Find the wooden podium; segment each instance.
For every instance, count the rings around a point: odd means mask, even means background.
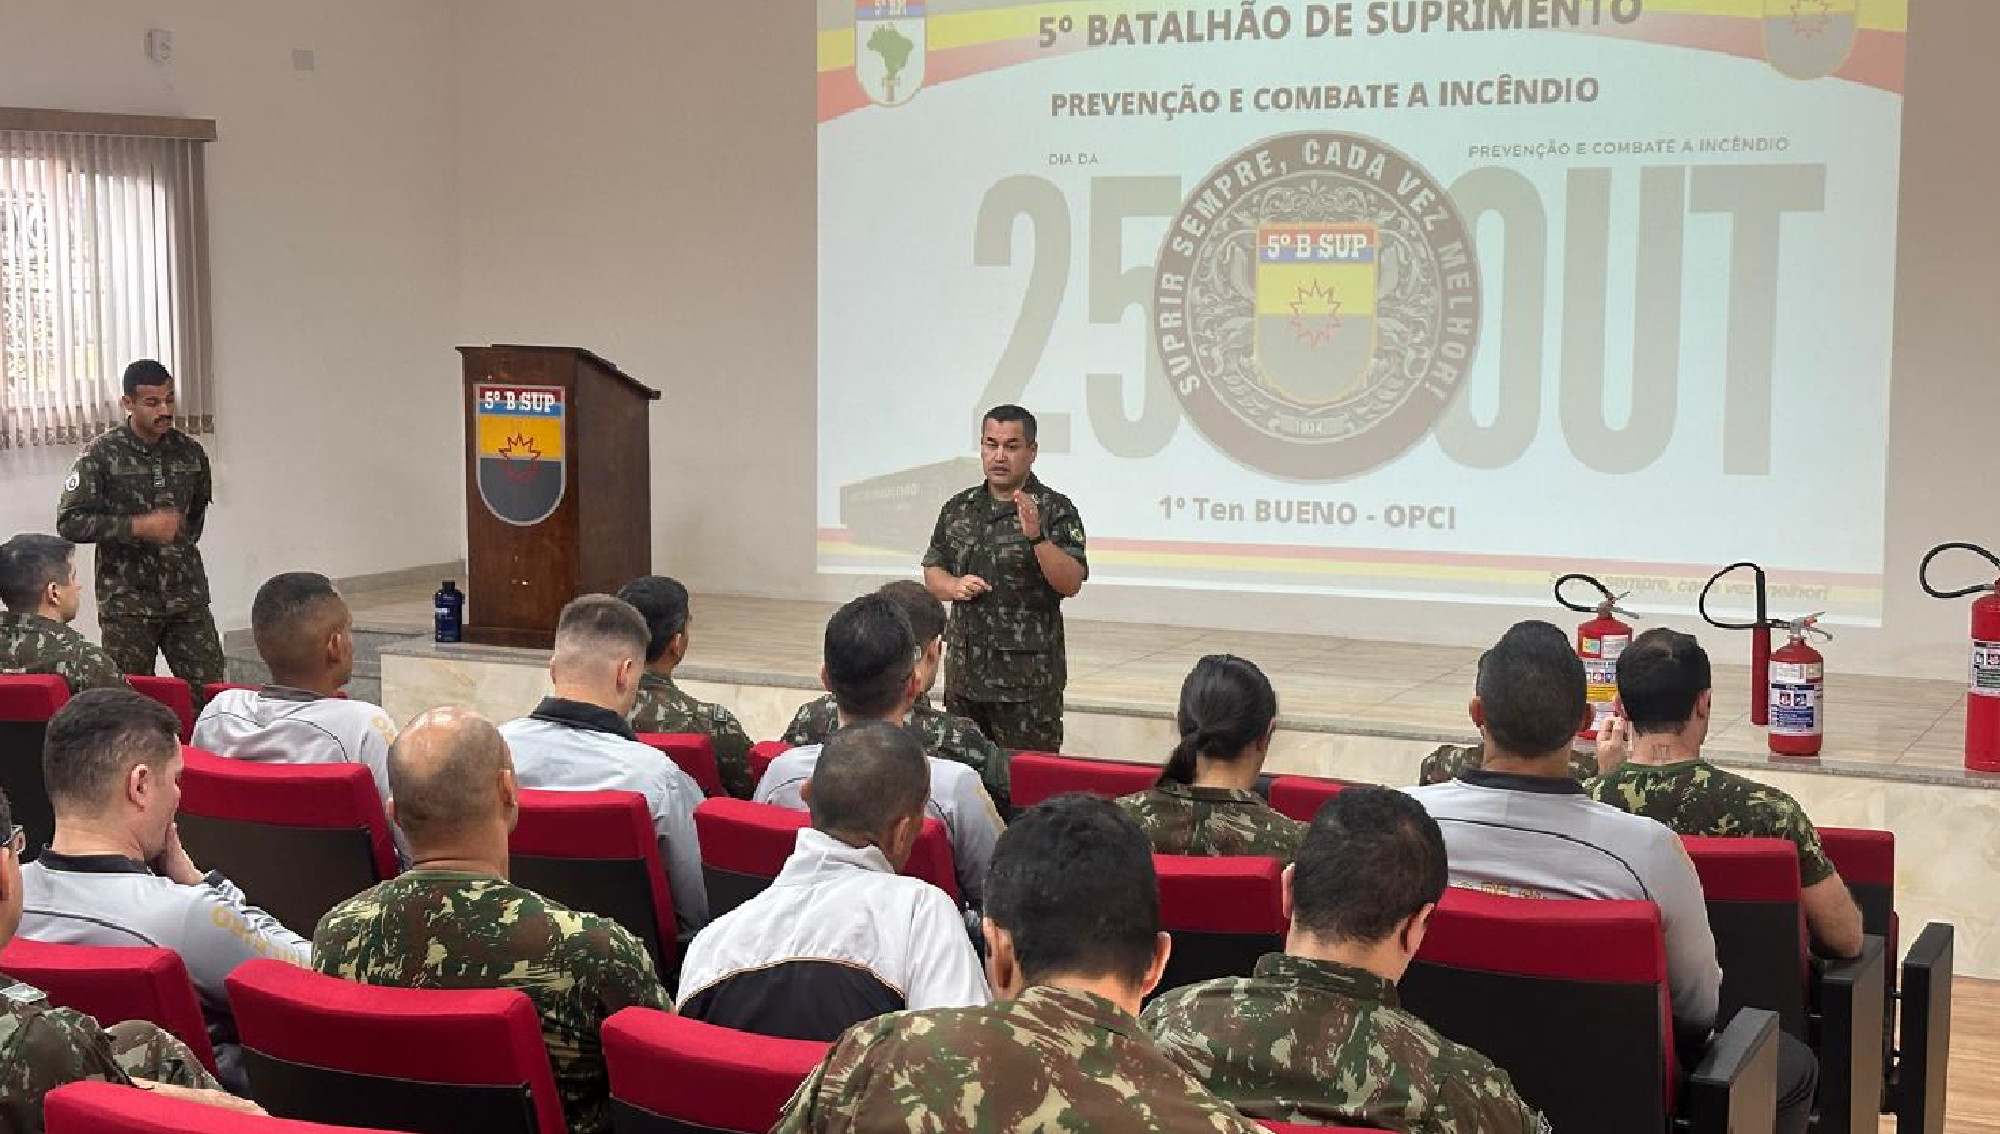
[[[464,640],[483,644],[548,648],[562,607],[582,592],[610,592],[650,570],[650,502],[648,404],[661,396],[588,350],[571,347],[497,345],[461,348],[465,406],[468,567]]]

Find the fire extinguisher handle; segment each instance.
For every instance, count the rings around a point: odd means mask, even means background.
[[[1762,600],[1765,593],[1765,572],[1758,564],[1748,561],[1741,561],[1724,567],[1713,575],[1704,586],[1698,597],[1697,605],[1698,613],[1708,624],[1717,628],[1733,630],[1770,628],[1781,624],[1769,619]],[[1758,599],[1757,618],[1751,621],[1739,622],[1725,622],[1710,614],[1706,605],[1711,592],[1722,579],[1736,571],[1747,568],[1753,572],[1756,580],[1754,593]]]
[[[1945,542],[1931,549],[1920,562],[1918,573],[1920,586],[1931,598],[1950,599],[1995,590],[1995,582],[1982,583],[1951,590],[1940,590],[1934,587],[1930,581],[1929,574],[1933,561],[1947,551],[1960,550],[1971,552],[1981,556],[2000,573],[2000,556],[1978,545],[1964,542]]]

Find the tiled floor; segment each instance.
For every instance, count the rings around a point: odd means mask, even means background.
[[[1413,736],[1462,739],[1473,735],[1466,711],[1479,649],[1297,635],[1071,620],[1068,624],[1070,679],[1067,696],[1075,704],[1172,710],[1182,678],[1202,654],[1238,653],[1263,667],[1277,688],[1284,718],[1326,721]],[[1823,760],[1945,769],[1962,767],[1963,685],[1953,682],[1834,675],[1828,678],[1829,729]],[[718,596],[695,599],[690,668],[774,673],[810,680],[818,673],[820,633],[833,604]],[[1711,749],[1755,757],[1765,752],[1763,732],[1748,722],[1749,680],[1745,666],[1717,665]],[[429,632],[432,606],[429,586],[403,586],[350,594],[359,627]]]

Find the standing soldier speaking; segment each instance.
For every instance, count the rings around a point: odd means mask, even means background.
[[[153,674],[156,653],[163,653],[173,674],[197,686],[224,680],[224,660],[210,606],[209,584],[197,545],[212,496],[211,467],[202,445],[174,427],[175,394],[173,377],[160,362],[142,358],[124,370],[122,406],[128,421],[92,439],[78,458],[67,479],[58,512],[58,533],[76,543],[97,543],[94,578],[103,646],[126,674]]]
[[[1001,404],[983,416],[980,445],[985,482],[950,497],[942,507],[923,563],[926,585],[939,599],[953,603],[946,638],[945,704],[949,712],[972,720],[1002,749],[1059,751],[1063,734],[1063,697],[1067,674],[1061,600],[1077,595],[1088,575],[1084,527],[1070,499],[1044,485],[1031,472],[1037,453],[1035,417],[1023,407]]]

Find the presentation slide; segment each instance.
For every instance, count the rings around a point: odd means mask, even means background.
[[[1164,4],[1137,0],[818,0],[818,569],[828,573],[911,574],[946,496],[979,482],[977,420],[989,405],[1019,402],[1040,417],[1039,476],[1081,509],[1095,583],[1545,606],[1555,576],[1589,570],[1648,613],[1684,612],[1720,565],[1752,559],[1771,571],[1773,606],[1853,625],[1879,624],[1907,0],[1381,0]]]

